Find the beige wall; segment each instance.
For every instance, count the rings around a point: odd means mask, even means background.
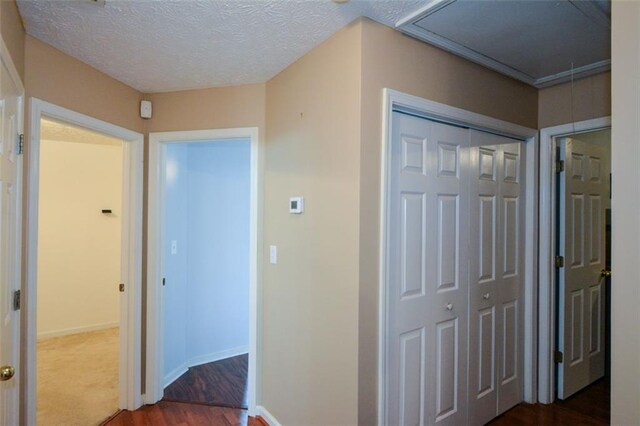
[[[41,142],[39,206],[41,210],[38,226],[38,282],[37,333],[39,339],[117,326],[119,322],[119,294],[115,288],[120,279],[122,175],[122,142],[83,130],[64,128],[59,123],[48,122],[43,125],[43,138]],[[101,209],[112,209],[112,214],[102,214]]]
[[[607,72],[577,80],[573,83],[567,83],[543,89],[539,93],[538,122],[538,128],[542,128],[607,116],[611,116],[611,73]]]
[[[640,222],[638,214],[640,207],[640,16],[640,2],[616,2],[612,2],[612,74],[613,78],[612,97],[612,170],[615,175],[612,184],[612,220],[614,224],[612,239],[612,267],[613,273],[611,285],[612,337],[611,425],[640,425],[640,334],[637,327],[640,322],[640,287],[638,277],[640,269]]]
[[[389,88],[536,129],[537,121],[537,90],[510,78],[503,76],[443,51],[405,36],[387,27],[365,20],[362,26],[362,142],[361,147],[359,227],[360,231],[359,357],[358,422],[362,425],[376,424],[377,387],[378,299],[380,173],[382,106],[382,88]]]
[[[257,126],[262,134],[265,126],[266,84],[248,85],[152,94],[145,97],[153,102],[153,118],[148,121],[147,128],[149,132],[213,129],[240,127],[253,127]]]
[[[143,121],[139,116],[139,102],[142,98],[142,94],[134,89],[32,37],[27,35],[26,40],[25,69],[25,83],[27,98],[34,97],[90,116],[137,132],[143,132]]]
[[[17,70],[24,83],[24,75],[25,63],[24,59],[25,51],[25,34],[21,18],[15,0],[2,0],[0,3],[0,31],[3,40],[8,49]]]
[[[262,404],[284,425],[353,425],[357,423],[358,281],[358,237],[360,129],[360,24],[353,24],[342,30],[300,59],[267,83],[267,136],[265,190],[265,245],[278,245],[278,265],[272,265],[264,258],[262,337],[263,341],[263,371]],[[288,199],[292,196],[305,196],[305,213],[300,215],[288,214]]]

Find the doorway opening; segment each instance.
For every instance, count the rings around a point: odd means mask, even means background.
[[[195,403],[248,410],[249,415],[255,415],[255,400],[257,357],[257,245],[258,225],[257,130],[252,128],[187,132],[150,133],[148,312],[147,387],[147,404],[161,400]]]
[[[249,338],[249,253],[250,169],[250,139],[205,143],[169,144],[166,148],[166,166],[164,175],[163,236],[163,280],[164,400],[187,402],[247,409],[247,394]]]
[[[37,289],[37,424],[97,424],[118,411],[118,369],[120,320],[118,287],[121,271],[123,163],[123,141],[76,126],[44,118],[40,126],[40,148]],[[60,371],[65,371],[65,386],[62,392],[60,384]]]
[[[29,167],[29,191],[27,225],[27,273],[26,296],[23,306],[26,319],[26,349],[25,424],[84,424],[99,423],[120,409],[136,409],[141,405],[140,380],[140,319],[142,175],[142,135],[33,98],[31,104]]]
[[[554,402],[564,408],[606,424],[610,422],[610,364],[611,342],[610,338],[611,214],[611,119],[607,117],[541,130],[541,199],[540,280],[539,401],[548,404]]]

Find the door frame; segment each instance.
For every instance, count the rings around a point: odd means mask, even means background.
[[[525,330],[524,343],[524,400],[532,404],[536,400],[537,324],[537,271],[538,257],[537,252],[538,232],[538,130],[518,125],[386,88],[383,92],[380,200],[379,298],[378,332],[379,336],[378,349],[378,425],[383,426],[386,418],[387,398],[385,390],[388,376],[387,354],[388,331],[387,327],[388,319],[387,294],[389,285],[388,272],[389,252],[389,190],[391,165],[392,121],[393,110],[399,109],[420,117],[512,137],[525,141],[527,170],[526,175],[526,203],[525,247],[524,326]]]
[[[261,153],[258,127],[247,127],[245,128],[216,129],[189,131],[159,132],[149,134],[149,170],[147,260],[147,307],[146,388],[145,403],[153,404],[162,399],[164,390],[163,369],[163,300],[161,288],[162,274],[162,211],[164,188],[165,147],[169,144],[204,143],[237,139],[250,140],[250,207],[249,314],[248,401],[248,413],[252,416],[256,415],[260,361],[258,346],[260,335],[259,323],[261,304],[261,267],[259,250],[262,233],[262,188]]]
[[[16,282],[8,285],[15,285],[14,289],[20,289],[22,281],[22,249],[23,202],[24,190],[23,186],[24,172],[24,159],[22,153],[16,151],[16,226],[17,230],[15,242],[15,256],[14,265],[16,273]],[[0,60],[6,65],[10,78],[15,85],[19,93],[17,104],[18,116],[15,130],[17,134],[23,134],[24,128],[24,107],[25,91],[23,83],[13,61],[10,53],[2,37],[0,37]],[[18,338],[10,343],[13,347],[14,353],[18,354],[13,366],[18,373],[11,379],[17,382],[16,401],[16,405],[12,408],[14,411],[13,415],[18,420],[20,412],[19,401],[21,400],[24,384],[24,375],[22,372],[22,358],[20,353],[21,343],[21,324],[23,320],[21,312],[16,312],[13,320],[16,324],[13,324],[15,335],[11,337]]]
[[[127,287],[120,305],[119,408],[133,410],[142,406],[140,370],[141,372],[141,317],[142,245],[143,171],[143,149],[144,135],[36,98],[30,98],[30,125],[27,215],[26,256],[26,296],[24,305],[26,324],[25,342],[26,378],[23,396],[26,403],[24,424],[36,424],[36,403],[37,279],[38,212],[40,163],[40,131],[42,118],[50,118],[105,134],[123,141],[122,247],[121,251],[121,278]]]
[[[556,176],[555,169],[557,141],[561,138],[575,134],[602,130],[611,128],[611,116],[598,118],[540,129],[540,163],[539,204],[540,208],[539,229],[539,257],[540,261],[538,267],[539,284],[538,331],[538,401],[544,404],[549,404],[554,401],[556,393],[555,365],[553,359],[556,335],[555,324],[556,296],[554,290],[556,285],[554,261],[556,238],[554,230],[557,225],[555,216],[556,202]]]

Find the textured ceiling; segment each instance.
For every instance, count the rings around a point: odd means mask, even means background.
[[[145,93],[265,82],[357,17],[364,16],[389,26],[424,4],[424,0],[352,0],[344,5],[328,0],[213,0],[205,1],[133,0],[127,1],[107,0],[104,7],[82,1],[18,0],[19,8],[29,34]]]

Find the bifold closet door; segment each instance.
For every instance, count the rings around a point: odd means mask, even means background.
[[[389,194],[390,199],[388,276],[389,282],[387,298],[388,313],[387,402],[386,425],[463,425],[467,423],[468,255],[468,155],[469,133],[467,129],[442,124],[400,113],[394,113]]]
[[[523,300],[524,268],[525,150],[523,142],[478,131],[470,130],[470,272],[469,297],[469,425],[482,425],[522,401],[523,385]]]

